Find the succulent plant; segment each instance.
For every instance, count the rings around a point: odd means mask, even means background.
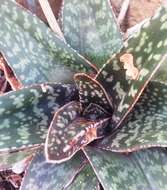
[[[167,35],[167,6],[161,7],[156,14],[141,26],[140,30],[131,35],[128,40],[124,41],[112,9],[108,0],[64,0],[59,17],[59,22],[65,38],[66,42],[35,16],[28,12],[11,0],[0,0],[0,50],[1,54],[0,67],[13,90],[0,96],[0,169],[10,169],[19,174],[25,171],[25,173],[20,190],[73,190],[77,189],[90,190],[96,189],[113,190],[167,190],[167,150],[167,124],[167,98],[166,69]]]

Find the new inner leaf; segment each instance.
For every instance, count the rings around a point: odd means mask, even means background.
[[[86,108],[90,103],[94,103],[97,104],[102,107],[110,113],[112,113],[112,99],[110,95],[109,97],[105,90],[99,82],[87,75],[82,73],[80,74],[76,74],[74,77],[74,79],[78,87],[79,91],[79,95],[81,104],[82,104],[83,108]]]
[[[94,140],[103,136],[103,130],[100,129],[104,126],[103,125],[109,120],[104,120],[96,122],[96,121],[88,119],[81,117],[81,113],[80,104],[79,102],[72,102],[64,106],[58,111],[56,113],[52,121],[48,134],[46,141],[45,147],[45,151],[48,162],[60,163],[69,159],[78,151],[83,147],[85,146]]]

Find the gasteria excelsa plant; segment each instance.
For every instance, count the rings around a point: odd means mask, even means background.
[[[62,40],[37,18],[24,10],[11,0],[0,0],[0,50],[3,56],[1,66],[14,91],[0,95],[0,136],[1,168],[9,168],[15,166],[18,173],[20,164],[32,160],[28,166],[21,186],[21,190],[44,190],[77,189],[91,190],[95,189],[116,190],[167,190],[167,152],[165,148],[167,144],[167,85],[159,76],[158,80],[150,80],[163,63],[164,68],[167,49],[167,9],[165,5],[133,35],[125,42],[123,42],[108,0],[64,0],[61,15],[59,20],[66,42]]]

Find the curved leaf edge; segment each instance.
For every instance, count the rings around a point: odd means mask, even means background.
[[[96,79],[97,78],[94,78],[88,75],[89,74],[82,73],[78,73],[74,75],[74,80],[77,86],[78,86],[78,91],[79,89],[79,87],[77,83],[77,80],[83,77],[88,79],[93,82],[98,86],[100,87],[100,88],[103,92],[103,93],[105,96],[108,102],[110,107],[111,107],[111,111],[113,107],[112,100],[109,96],[105,89],[103,87]]]
[[[47,162],[50,163],[59,164],[69,160],[74,156],[75,152],[73,154],[66,158],[59,160],[54,160],[50,159],[49,153],[48,151],[48,147],[49,137],[52,127],[52,126],[54,119],[58,117],[60,111],[65,110],[63,109],[70,105],[74,105],[72,104],[77,103],[79,107],[81,113],[82,108],[81,110],[81,108],[80,103],[75,101],[72,101],[68,103],[61,107],[55,114],[50,124],[50,127],[49,127],[45,142],[44,151],[45,157]]]
[[[82,150],[87,159],[93,170],[93,171],[95,174],[103,189],[105,190],[105,186],[103,184],[103,180],[102,182],[101,178],[98,177],[98,174],[93,164],[90,159],[88,153],[87,155],[86,149],[82,148],[84,149]]]

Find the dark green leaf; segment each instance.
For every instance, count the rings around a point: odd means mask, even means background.
[[[85,148],[85,152],[94,169],[97,176],[104,188],[104,190],[167,190],[167,151],[163,149],[150,149],[133,153],[129,155],[125,155],[118,153],[113,153],[109,151],[105,151],[89,148]]]
[[[98,146],[108,150],[109,149],[114,151],[123,152],[128,152],[135,151],[139,149],[151,147],[156,147],[163,146],[167,147],[167,85],[159,82],[150,82],[148,86],[143,93],[139,100],[136,104],[127,118],[127,122],[124,123],[120,130],[118,130],[112,135],[106,138],[99,143]]]
[[[86,108],[90,103],[94,103],[97,104],[105,109],[110,113],[112,113],[112,97],[107,95],[106,91],[105,90],[101,84],[99,82],[87,75],[82,73],[81,73],[74,75],[74,79],[78,87],[79,91],[80,102],[82,103],[83,108]]]
[[[36,150],[36,148],[34,149],[27,149],[20,151],[13,152],[9,153],[10,152],[6,153],[0,154],[0,170],[3,170],[12,168],[13,165],[18,162],[28,157],[33,155]]]
[[[83,118],[81,115],[80,103],[78,102],[70,102],[57,111],[53,119],[50,127],[49,130],[46,141],[45,148],[47,159],[48,162],[55,163],[60,163],[70,159],[72,156],[84,146],[96,139],[101,137],[103,135],[103,130],[104,126],[106,126],[108,120],[107,119],[98,121],[97,122],[93,120]]]
[[[63,82],[72,81],[73,73],[80,71],[87,72],[91,71],[96,72],[96,68],[89,63],[89,62],[79,55],[50,30],[50,29],[35,16],[19,7],[16,3],[9,0],[0,0],[0,50],[4,55],[9,65],[23,85],[30,85],[35,83],[52,82]]]
[[[66,190],[98,190],[99,184],[98,180],[95,174],[92,169],[92,168],[88,163],[82,170],[76,178]]]
[[[167,82],[167,73],[166,64],[167,60],[165,59],[163,63],[162,63],[160,67],[155,74],[152,79],[153,80],[157,80],[163,82]],[[131,28],[130,29],[127,33],[127,38],[128,38],[132,35],[133,37],[134,33],[135,33],[139,31],[141,27],[148,19],[143,20],[141,23],[140,23]]]
[[[157,72],[153,78],[153,80],[156,80],[167,83],[167,58],[162,64],[160,68]]]
[[[11,92],[4,95],[0,97],[0,151],[6,151],[10,149],[24,148],[28,146],[33,146],[37,144],[42,143],[45,141],[47,131],[55,111],[60,107],[72,100],[76,99],[76,95],[77,93],[75,87],[72,85],[50,84],[45,84],[33,86],[16,91]]]
[[[100,120],[110,117],[110,114],[104,109],[100,106],[99,105],[94,103],[90,103],[84,110],[84,112],[82,114],[83,117],[87,119],[94,120]]]
[[[123,44],[122,38],[115,19],[109,0],[86,0],[82,1],[78,0],[64,0],[62,23],[64,34],[67,41],[71,46],[94,63],[101,67],[113,53],[119,51]]]
[[[114,105],[113,123],[113,127],[119,126],[128,113],[132,108],[143,90],[148,82],[159,67],[166,57],[167,47],[167,7],[162,7],[152,19],[146,22],[138,33],[137,33],[125,43],[125,47],[121,51],[121,52],[111,59],[101,70],[96,78],[103,86],[110,95],[112,95]]]
[[[22,185],[21,190],[49,190],[60,190],[64,189],[64,187],[71,183],[74,178],[78,174],[85,164],[85,157],[81,154],[80,153],[70,160],[62,164],[51,164],[46,162],[44,156],[42,152],[39,152],[34,158],[29,167],[27,171]]]

